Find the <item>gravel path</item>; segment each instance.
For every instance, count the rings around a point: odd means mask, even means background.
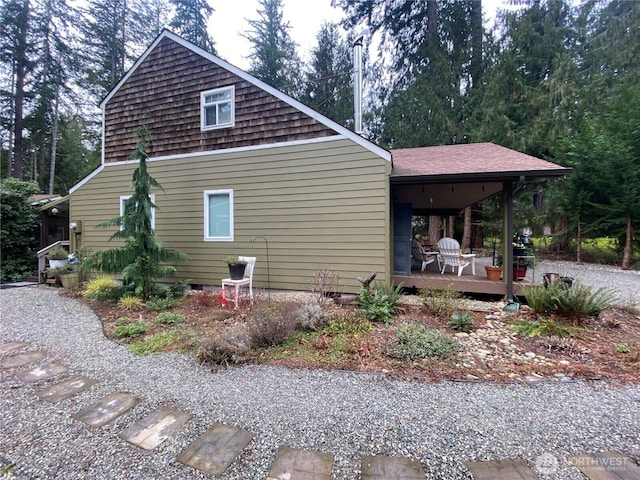
[[[605,265],[593,264],[586,264],[578,265],[574,262],[562,261],[543,260],[536,262],[535,269],[527,271],[527,280],[533,280],[537,283],[543,283],[543,277],[545,273],[558,273],[562,276],[571,277],[583,284],[595,289],[602,288],[610,289],[614,294],[616,302],[620,305],[640,305],[640,271],[622,269]],[[483,272],[483,265],[492,263],[490,257],[478,258],[477,272]]]
[[[138,357],[103,336],[100,322],[89,308],[48,288],[31,287],[1,290],[0,344],[18,340],[31,343],[25,350],[41,349],[49,360],[56,358],[70,368],[69,374],[83,374],[101,381],[86,392],[54,405],[41,400],[34,394],[44,386],[59,382],[61,378],[25,386],[15,375],[26,367],[0,370],[0,456],[17,464],[10,478],[65,479],[192,479],[211,477],[177,462],[177,455],[216,420],[252,431],[256,436],[222,477],[226,479],[265,479],[277,448],[282,445],[333,453],[335,460],[332,479],[358,479],[361,454],[408,456],[420,460],[429,479],[469,479],[464,462],[483,459],[526,458],[532,466],[540,454],[551,453],[561,462],[556,473],[546,478],[581,479],[581,473],[566,460],[567,455],[613,449],[633,455],[640,455],[640,386],[595,382],[557,383],[534,386],[447,382],[430,384],[389,379],[382,375],[300,370],[261,366],[246,366],[212,371],[198,366],[186,355],[172,354]],[[118,432],[159,406],[173,406],[194,416],[177,434],[149,453],[118,438]],[[136,407],[105,427],[93,429],[71,418],[71,414],[114,391],[131,392],[142,400]]]

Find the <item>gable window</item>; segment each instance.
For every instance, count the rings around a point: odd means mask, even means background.
[[[125,204],[127,200],[132,196],[128,195],[126,196],[120,196],[120,217],[124,216],[125,210]],[[155,232],[155,218],[156,208],[152,207],[151,212],[151,227]],[[155,204],[155,195],[151,193],[150,198],[152,203]],[[123,226],[121,226],[119,230],[123,230]]]
[[[233,241],[234,232],[233,209],[233,190],[209,190],[204,192],[204,237],[205,241]]]
[[[234,102],[235,90],[234,86],[231,86],[207,91],[201,93],[201,129],[205,130],[233,126],[235,121],[235,113]]]

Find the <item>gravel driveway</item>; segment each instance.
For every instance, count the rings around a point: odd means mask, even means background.
[[[56,358],[70,368],[68,374],[83,374],[100,381],[89,390],[54,405],[39,399],[35,393],[63,377],[26,386],[15,375],[26,367],[0,370],[0,457],[16,464],[10,478],[119,479],[194,479],[211,477],[176,461],[177,455],[215,421],[229,424],[252,431],[256,436],[222,477],[228,479],[265,479],[278,446],[287,446],[333,453],[334,457],[333,479],[359,479],[361,455],[407,456],[420,460],[429,479],[469,479],[464,462],[483,459],[525,458],[533,467],[538,456],[548,452],[559,460],[559,468],[548,478],[567,479],[585,478],[566,460],[567,455],[613,449],[637,456],[640,452],[640,386],[595,382],[558,382],[531,386],[519,384],[502,385],[456,382],[424,383],[391,379],[381,375],[301,370],[262,366],[245,366],[214,371],[197,366],[188,355],[175,354],[138,357],[103,336],[100,322],[90,308],[49,288],[31,287],[1,290],[0,345],[12,341],[30,342],[26,350],[38,349],[46,353],[42,364]],[[145,451],[120,440],[118,433],[158,406],[172,406],[194,416],[179,432],[153,451]],[[70,417],[73,413],[115,391],[130,392],[142,400],[136,407],[102,428],[91,428]]]

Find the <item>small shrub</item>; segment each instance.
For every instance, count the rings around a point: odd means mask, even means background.
[[[256,348],[268,347],[278,345],[283,343],[293,335],[297,322],[296,305],[288,303],[276,304],[271,306],[261,303],[255,306],[248,314],[248,319],[247,319],[252,346]]]
[[[219,290],[215,292],[202,290],[194,293],[189,296],[189,300],[195,310],[203,310],[208,308],[217,307],[223,307],[223,301],[222,292],[223,291]]]
[[[616,344],[615,347],[616,351],[620,353],[625,354],[630,353],[630,348],[625,344]]]
[[[155,322],[156,324],[165,325],[172,325],[183,324],[187,317],[183,314],[168,312],[163,312],[156,317]]]
[[[324,331],[332,336],[346,335],[355,336],[371,331],[373,327],[369,321],[362,316],[356,316],[338,320],[331,320]]]
[[[527,335],[531,337],[537,336],[548,337],[553,336],[562,338],[572,336],[575,330],[567,326],[563,325],[548,318],[542,318],[538,320],[528,321],[523,320],[514,322],[513,327],[514,331],[521,334]]]
[[[450,288],[444,288],[440,289],[434,288],[425,288],[420,291],[420,297],[428,312],[443,319],[450,318],[456,310],[461,310],[462,304],[460,294],[459,292]]]
[[[561,294],[556,297],[555,302],[555,311],[560,315],[564,315],[572,318],[578,322],[585,318],[598,316],[604,309],[609,308],[614,304],[614,297],[611,290],[604,288],[600,288],[594,291],[590,287],[574,282],[572,286],[568,288],[559,288]]]
[[[577,323],[581,323],[584,318],[598,316],[605,309],[614,305],[614,297],[612,292],[604,287],[594,291],[589,287],[575,282],[570,286],[560,282],[551,284],[546,287],[536,286],[524,288],[527,303],[533,310],[540,314],[554,314],[571,318]]]
[[[142,335],[146,332],[146,324],[143,322],[137,322],[118,326],[115,330],[113,335],[117,338],[133,338],[138,337]]]
[[[117,300],[119,297],[119,286],[114,278],[107,276],[99,276],[89,281],[82,292],[82,295],[90,299],[103,302]]]
[[[251,340],[246,330],[242,328],[238,328],[226,331],[222,335],[218,335],[204,339],[196,351],[195,356],[196,360],[202,364],[228,365],[242,362],[250,350],[251,346]]]
[[[396,341],[391,353],[394,357],[411,360],[428,358],[429,359],[448,359],[461,349],[460,344],[444,332],[437,329],[430,329],[419,323],[406,323],[399,326],[396,332]]]
[[[162,348],[166,347],[180,340],[181,338],[181,333],[177,330],[171,330],[173,331],[157,334],[152,336],[143,341],[138,342],[128,345],[127,348],[133,353],[137,355],[141,355],[156,354],[160,352]]]
[[[361,314],[371,321],[380,322],[387,324],[393,323],[393,315],[401,310],[400,303],[402,287],[402,283],[394,288],[385,286],[384,284],[377,283],[372,289],[365,286],[361,288],[358,302]]]
[[[319,303],[314,303],[312,304],[305,304],[298,310],[297,315],[299,323],[301,329],[311,331],[316,331],[324,327],[327,323],[328,319],[328,315]]]
[[[313,295],[314,300],[316,304],[321,305],[326,302],[331,293],[336,292],[340,281],[339,272],[331,270],[319,270],[313,273],[312,278],[307,284],[307,288]]]
[[[473,325],[474,320],[472,315],[468,312],[455,311],[452,315],[451,320],[447,323],[451,328],[455,330],[459,330],[465,332],[469,332]]]
[[[151,297],[147,302],[147,306],[150,310],[157,311],[165,310],[176,307],[179,303],[178,299],[174,298],[172,294],[168,293],[166,297],[162,298],[157,296]]]
[[[169,286],[168,289],[172,296],[178,298],[184,296],[187,289],[191,280],[192,279],[183,279]]]
[[[115,325],[118,326],[122,326],[127,325],[131,323],[131,319],[128,317],[120,317],[115,321]]]
[[[131,311],[143,309],[145,305],[143,301],[138,297],[132,294],[126,294],[118,300],[118,306]]]

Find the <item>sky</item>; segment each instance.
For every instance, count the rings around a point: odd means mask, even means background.
[[[215,10],[209,21],[209,32],[213,38],[219,56],[234,65],[242,69],[248,69],[249,63],[248,57],[252,45],[241,34],[250,29],[247,19],[255,20],[259,18],[257,12],[258,0],[209,0],[210,4]],[[317,33],[324,22],[339,22],[343,16],[342,9],[331,7],[332,0],[283,0],[283,19],[291,25],[290,34],[298,46],[299,55],[306,61],[311,49],[315,46]],[[483,13],[485,20],[492,16],[498,6],[506,5],[506,0],[483,0]]]

